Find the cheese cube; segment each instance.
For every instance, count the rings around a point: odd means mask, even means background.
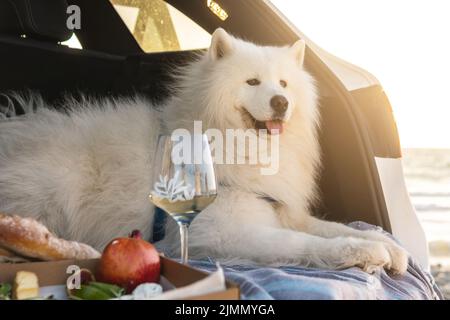
[[[34,273],[26,271],[19,271],[16,275],[14,283],[13,299],[20,300],[35,298],[39,296],[39,290],[38,277]]]

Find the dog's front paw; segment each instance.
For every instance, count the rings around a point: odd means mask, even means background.
[[[394,274],[404,275],[407,271],[408,265],[408,253],[403,248],[398,245],[394,243],[388,244],[390,243],[384,243],[387,248],[390,254],[392,263],[391,264],[390,268],[387,269]]]
[[[393,274],[397,275],[402,275],[406,273],[408,266],[408,260],[409,256],[408,252],[395,242],[395,241],[384,234],[376,231],[371,231],[367,233],[369,235],[368,239],[382,243],[386,248],[389,253],[391,262],[385,268]]]
[[[372,273],[377,269],[381,268],[389,268],[392,264],[391,255],[384,243],[380,242],[356,238],[341,238],[338,245],[340,264],[339,268],[346,268],[356,266],[364,270],[365,272]]]

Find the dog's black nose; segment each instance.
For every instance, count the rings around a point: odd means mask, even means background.
[[[280,95],[277,95],[273,96],[270,102],[270,104],[273,110],[275,111],[276,115],[284,115],[288,108],[288,101],[284,96]]]

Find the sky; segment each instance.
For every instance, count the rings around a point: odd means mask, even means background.
[[[329,52],[369,71],[378,78],[386,91],[393,107],[403,147],[450,148],[450,0],[444,0],[308,0],[271,0],[275,5],[306,35],[318,45]]]

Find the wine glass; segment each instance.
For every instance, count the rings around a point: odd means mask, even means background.
[[[188,264],[188,228],[195,217],[204,209],[214,201],[217,195],[217,184],[211,152],[207,136],[203,134],[192,134],[187,133],[180,135],[163,135],[159,136],[156,153],[153,163],[153,175],[151,191],[149,198],[152,203],[166,212],[176,221],[180,228],[181,246],[181,260],[183,264]]]

